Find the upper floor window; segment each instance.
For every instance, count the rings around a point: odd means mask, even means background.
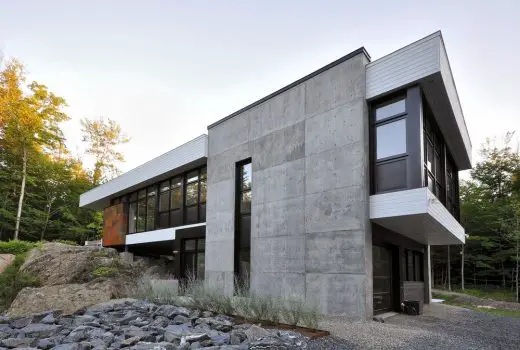
[[[424,127],[424,159],[425,165],[424,170],[425,184],[430,190],[434,194],[444,203],[445,202],[444,159],[444,141],[432,119],[429,112],[425,110],[423,123]]]
[[[235,240],[235,272],[239,281],[245,287],[249,286],[251,239],[251,210],[252,188],[252,169],[251,160],[237,164],[236,199],[236,215]]]

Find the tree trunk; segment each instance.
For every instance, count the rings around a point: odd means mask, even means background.
[[[47,226],[49,221],[51,209],[51,204],[49,204],[47,205],[47,209],[46,216],[44,226],[41,233],[40,240],[43,241]]]
[[[448,253],[447,270],[448,286],[448,290],[451,292],[452,291],[451,284],[451,262],[450,251],[450,247],[448,244]]]
[[[24,195],[25,193],[25,188],[27,173],[27,149],[23,147],[22,168],[22,179],[19,199],[18,206],[14,236],[14,240],[18,240],[20,225],[22,211]]]
[[[461,253],[461,288],[463,292],[465,288],[464,283],[464,257],[465,259],[464,254],[465,246],[463,243]]]

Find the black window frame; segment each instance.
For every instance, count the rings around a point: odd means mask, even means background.
[[[446,206],[446,186],[445,171],[446,145],[442,134],[435,121],[427,103],[424,104],[423,125],[423,141],[424,163],[424,187],[428,187],[433,194]],[[428,165],[428,158],[431,154],[432,158],[431,169]]]
[[[198,256],[201,255],[204,260],[205,265],[205,245],[206,247],[205,237],[195,237],[193,238],[186,238],[182,239],[181,247],[182,247],[181,253],[182,267],[182,274],[184,278],[190,277],[194,277],[196,279],[204,279],[204,274],[201,278],[198,273],[197,268],[192,271],[192,276],[190,276],[187,268],[188,256],[194,255],[195,261],[195,267],[198,262]],[[186,242],[193,241],[195,245],[194,249],[186,249]],[[202,247],[201,245],[201,241],[205,241]]]
[[[405,267],[406,271],[405,276],[405,280],[411,282],[424,282],[424,253],[415,250],[405,249]]]
[[[235,233],[234,266],[235,276],[241,285],[242,288],[249,288],[250,279],[251,253],[251,226],[252,198],[253,174],[252,159],[250,158],[236,163],[235,178]],[[245,188],[243,184],[243,168],[250,165],[250,185]],[[249,270],[244,274],[241,268],[241,256],[245,255],[249,258]],[[244,224],[248,224],[248,229],[249,235],[248,240],[249,242],[247,246],[243,246],[244,244],[242,241],[245,237],[243,232]],[[244,198],[244,194],[249,194],[249,205],[244,207],[242,198]],[[247,276],[247,280],[243,278]]]

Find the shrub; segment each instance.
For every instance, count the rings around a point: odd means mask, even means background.
[[[78,246],[78,243],[74,241],[69,240],[57,239],[58,240],[54,240],[54,242],[59,243],[65,244],[73,246]]]
[[[290,325],[295,326],[299,323],[302,318],[304,311],[303,303],[299,301],[290,300],[285,302],[282,308],[282,312],[284,321]]]
[[[0,274],[0,313],[4,310],[8,309],[20,290],[26,287],[36,287],[41,284],[39,279],[31,274],[19,271],[19,269],[25,260],[25,254],[18,254],[15,259],[12,265],[6,268],[4,272]]]
[[[313,329],[317,329],[319,326],[319,322],[321,318],[320,314],[315,306],[309,306],[305,307],[301,315],[301,322],[303,326]]]
[[[19,240],[13,240],[9,241],[0,241],[0,254],[12,254],[16,255],[25,253],[34,248],[38,246],[38,243]]]
[[[103,266],[99,266],[101,267],[97,267],[92,273],[93,277],[97,278],[98,277],[109,277],[113,276],[117,273],[117,269],[115,267]]]

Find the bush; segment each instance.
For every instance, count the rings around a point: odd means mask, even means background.
[[[25,254],[18,254],[15,259],[12,265],[8,267],[4,272],[0,274],[0,312],[8,309],[20,290],[26,287],[36,287],[41,285],[40,279],[28,273],[20,272],[19,269],[25,260]]]
[[[0,241],[0,254],[12,254],[16,255],[23,254],[34,248],[38,246],[38,243],[19,240],[13,240],[9,241]]]
[[[69,240],[57,239],[59,240],[54,240],[54,242],[59,243],[65,244],[73,246],[78,246],[78,243],[74,241]]]
[[[97,278],[98,277],[109,277],[114,276],[117,272],[118,271],[115,267],[103,266],[99,266],[101,267],[97,267],[92,273],[93,277]]]

